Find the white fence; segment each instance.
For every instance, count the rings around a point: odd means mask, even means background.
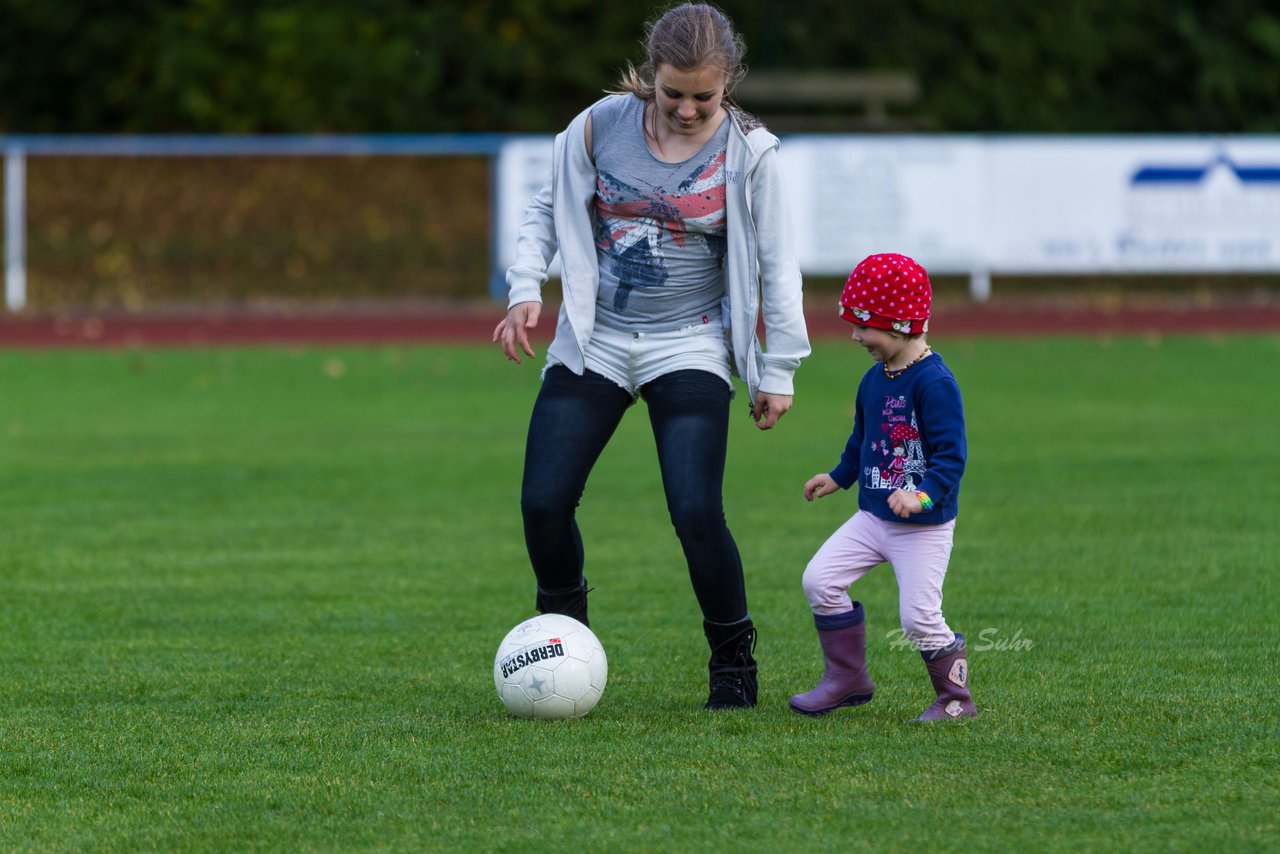
[[[893,250],[914,256],[933,272],[969,275],[974,297],[987,298],[992,274],[1193,273],[1280,272],[1280,136],[1140,136],[794,135],[783,138],[780,161],[788,179],[800,268],[810,274],[843,275],[866,254]],[[13,311],[26,304],[25,217],[25,169],[30,156],[281,156],[475,155],[489,158],[492,168],[491,295],[504,295],[503,272],[513,259],[516,235],[525,205],[546,177],[550,165],[551,136],[470,135],[322,136],[0,136],[5,156],[5,305]]]
[[[484,156],[492,166],[504,145],[521,137],[491,134],[408,135],[203,135],[164,136],[94,135],[0,135],[0,146],[5,158],[5,305],[11,311],[21,310],[27,302],[26,265],[26,164],[29,157],[53,156],[94,157],[273,157]],[[500,244],[495,233],[490,245],[495,248]]]

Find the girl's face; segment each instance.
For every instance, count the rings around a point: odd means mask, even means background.
[[[906,336],[887,330],[855,324],[851,337],[854,342],[865,348],[874,359],[889,364],[907,345],[909,340]]]
[[[673,133],[692,136],[705,132],[712,121],[718,117],[724,95],[725,75],[721,70],[711,67],[704,67],[688,70],[681,70],[665,63],[658,65],[655,71],[655,103],[658,115],[665,122]]]

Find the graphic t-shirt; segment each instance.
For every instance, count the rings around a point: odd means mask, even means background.
[[[888,521],[925,525],[944,523],[957,517],[959,488],[967,459],[967,444],[962,401],[956,378],[935,351],[894,379],[887,378],[878,362],[865,373],[857,392],[854,428],[838,465],[829,474],[844,489],[857,485],[859,508]],[[924,491],[934,503],[934,509],[902,519],[893,514],[886,501],[893,490]]]
[[[721,323],[720,304],[725,293],[724,262],[726,247],[725,161],[730,119],[726,117],[714,135],[696,155],[681,163],[666,163],[656,158],[646,146],[643,127],[644,102],[631,94],[602,100],[591,112],[592,153],[597,169],[595,222],[600,281],[597,303],[597,322],[607,327],[629,331],[666,331],[700,323]]]

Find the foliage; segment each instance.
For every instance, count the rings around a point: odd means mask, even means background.
[[[490,267],[487,163],[475,157],[199,158],[119,158],[31,157],[27,168],[29,309],[46,312],[74,309],[142,309],[175,302],[212,307],[267,299],[476,298],[486,294]]]
[[[360,4],[310,4],[294,0],[191,0],[174,4],[129,0],[0,0],[0,130],[19,132],[430,132],[554,130],[616,80],[625,62],[638,60],[643,23],[659,7],[578,0],[376,0]],[[1076,131],[1255,132],[1280,130],[1280,12],[1266,0],[1152,2],[1148,0],[1074,0],[1062,3],[929,0],[806,0],[726,0],[723,4],[748,40],[750,64],[757,68],[905,69],[918,77],[923,95],[914,112],[940,131]]]
[[[1270,393],[1280,338],[968,340],[934,338],[964,386],[972,456],[947,586],[947,620],[970,636],[978,720],[933,728],[907,724],[931,699],[920,656],[894,646],[898,591],[884,566],[860,581],[877,695],[870,705],[811,720],[789,712],[785,697],[814,684],[822,664],[798,578],[809,555],[853,506],[843,493],[809,506],[799,495],[804,478],[832,462],[845,440],[854,381],[868,361],[846,342],[821,342],[798,376],[798,405],[774,432],[759,433],[741,413],[732,422],[726,511],[744,557],[760,643],[762,706],[715,716],[702,711],[707,661],[697,612],[665,509],[643,406],[629,414],[594,474],[580,512],[593,584],[592,623],[610,655],[609,689],[587,719],[549,724],[511,719],[495,697],[489,668],[499,640],[534,604],[518,514],[520,454],[538,371],[506,364],[492,347],[269,348],[0,353],[0,579],[6,592],[0,626],[0,849],[11,851],[604,851],[1045,850],[1277,849],[1274,691],[1276,479],[1250,476],[1280,467],[1274,432],[1280,398]]]

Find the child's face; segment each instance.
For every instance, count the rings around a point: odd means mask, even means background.
[[[855,324],[851,337],[854,342],[865,348],[872,358],[882,362],[888,363],[905,348],[909,340],[906,336],[896,332]]]

